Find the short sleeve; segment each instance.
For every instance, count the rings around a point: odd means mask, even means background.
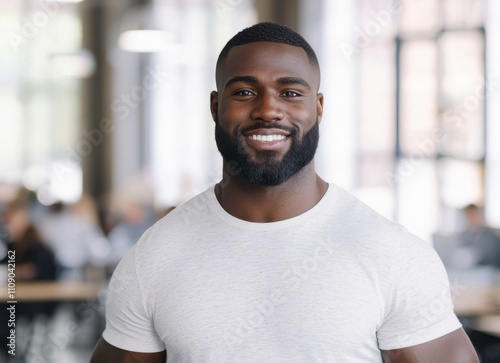
[[[155,330],[153,319],[147,311],[144,304],[137,272],[136,257],[140,243],[137,243],[120,262],[114,272],[110,282],[106,305],[106,327],[103,333],[103,337],[108,343],[121,349],[137,352],[149,353],[163,351],[165,347]]]
[[[449,281],[444,267],[436,252],[430,244],[412,235],[405,231],[393,256],[392,279],[392,286],[384,320],[377,333],[378,342],[380,349],[385,350],[398,349],[424,343],[440,337],[457,330],[461,325],[453,310]]]

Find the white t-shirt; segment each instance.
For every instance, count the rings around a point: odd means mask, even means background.
[[[109,343],[122,349],[140,352],[167,351],[167,362],[259,362],[371,362],[381,362],[380,351],[405,347],[427,342],[458,329],[461,325],[453,312],[448,281],[443,265],[430,245],[407,232],[404,228],[387,220],[334,184],[330,184],[328,191],[316,206],[297,217],[273,223],[256,223],[240,220],[226,213],[216,199],[213,187],[178,207],[148,230],[118,266],[111,281],[107,304],[106,327],[103,337]]]

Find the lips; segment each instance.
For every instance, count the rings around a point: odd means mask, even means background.
[[[283,147],[289,139],[290,135],[288,131],[282,129],[272,128],[258,128],[244,133],[244,135],[248,145],[253,148],[259,150],[277,150]]]

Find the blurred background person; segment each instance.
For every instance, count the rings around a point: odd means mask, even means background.
[[[4,220],[9,242],[8,243],[8,250],[15,250],[16,281],[23,281],[28,280],[35,281],[55,280],[57,266],[53,250],[44,242],[35,226],[31,223],[29,212],[27,207],[22,205],[11,205],[6,208]]]
[[[122,206],[115,218],[115,223],[111,229],[108,236],[111,246],[110,263],[110,267],[114,267],[128,251],[139,239],[142,235],[153,223],[151,208],[140,203],[129,202]]]
[[[143,173],[140,173],[129,178],[113,192],[109,201],[108,220],[109,229],[108,238],[110,242],[111,250],[109,258],[109,268],[111,272],[121,259],[138,240],[145,231],[156,221],[158,216],[154,206],[155,195],[148,176]]]
[[[104,267],[108,262],[110,248],[109,243],[99,225],[96,206],[92,198],[84,194],[77,202],[68,205],[58,202],[49,207],[49,211],[38,222],[42,235],[55,252],[60,268],[58,275],[59,280],[87,280],[91,277],[86,274],[91,272],[93,268]]]
[[[29,210],[27,205],[14,203],[8,206],[4,213],[4,222],[7,235],[7,251],[15,251],[15,283],[27,281],[35,282],[52,281],[56,279],[57,264],[52,249],[45,244],[31,220]],[[37,321],[43,321],[42,325],[46,326],[45,322],[52,318],[57,304],[53,302],[20,302],[16,304],[16,330],[26,332],[22,335],[17,333],[17,357],[23,357],[29,350],[33,332]],[[9,329],[6,323],[8,311],[5,306],[0,306],[2,321],[0,332],[1,336],[6,337]],[[7,268],[8,256],[4,256],[2,268]],[[2,344],[2,353],[6,359],[6,344]]]
[[[500,236],[497,230],[486,226],[482,208],[474,204],[470,204],[462,209],[464,220],[464,230],[459,233],[458,237],[460,248],[467,248],[470,252],[475,265],[490,266],[500,270]]]

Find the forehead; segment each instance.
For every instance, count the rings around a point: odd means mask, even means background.
[[[268,77],[275,78],[286,76],[299,77],[305,79],[313,88],[319,86],[319,70],[310,62],[306,52],[303,48],[280,43],[268,42],[255,42],[233,47],[229,52],[226,59],[218,71],[217,82],[221,87],[231,78],[237,76],[253,76],[259,79],[264,79]]]

